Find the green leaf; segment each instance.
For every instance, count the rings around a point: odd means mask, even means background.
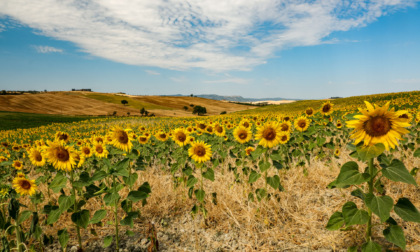
[[[127,230],[126,233],[126,235],[130,237],[135,235],[135,233],[133,231],[129,230]]]
[[[261,171],[262,172],[263,172],[267,171],[270,167],[271,166],[270,163],[265,161],[261,160],[258,164]]]
[[[398,246],[404,250],[405,250],[406,244],[406,242],[403,230],[400,226],[396,225],[390,225],[390,226],[386,228],[383,232],[384,237],[385,235],[386,240]]]
[[[277,150],[276,150],[272,152],[270,156],[271,160],[276,161],[282,160],[282,156],[280,152]]]
[[[272,177],[267,177],[267,184],[268,184],[275,189],[278,189],[280,186],[280,179],[278,175],[276,175]]]
[[[147,182],[145,182],[136,190],[144,192],[148,194],[152,193],[151,192],[151,187],[149,183]]]
[[[198,179],[191,175],[191,177],[190,175],[187,181],[187,188],[193,187],[198,181]]]
[[[258,159],[260,155],[264,152],[264,149],[260,146],[258,146],[255,150],[251,152],[251,155],[254,160]]]
[[[343,225],[344,223],[344,219],[342,213],[337,211],[331,216],[327,224],[326,228],[331,231],[340,229]]]
[[[358,250],[357,246],[351,246],[353,247],[349,247],[347,250],[347,252],[357,252],[358,251],[357,248]]]
[[[49,187],[49,188],[54,191],[52,192],[59,193],[61,189],[65,187],[67,183],[67,177],[65,176],[60,172],[58,172],[53,180],[50,184]]]
[[[106,210],[102,209],[100,209],[95,212],[93,216],[89,222],[89,224],[95,224],[100,222],[105,218],[107,213]]]
[[[411,203],[409,199],[405,198],[400,198],[394,208],[395,213],[403,219],[403,220],[408,221],[420,223],[420,214],[416,207]]]
[[[63,249],[63,250],[67,247],[67,243],[68,243],[70,237],[69,232],[68,234],[66,227],[65,229],[59,230],[57,233],[59,238],[59,242],[60,244]]]
[[[420,158],[420,148],[416,149],[416,150],[413,154],[414,157],[416,157]]]
[[[202,174],[203,177],[212,181],[214,181],[215,177],[214,179],[214,173],[213,169],[209,168],[208,167],[207,171]]]
[[[249,181],[247,182],[251,184],[252,183],[253,183],[258,180],[261,176],[262,175],[256,172],[257,171],[252,170],[249,176]]]
[[[385,146],[381,143],[379,143],[374,145],[368,146],[363,146],[357,147],[357,152],[360,159],[364,161],[368,161],[369,159],[377,157],[385,151]]]
[[[350,201],[345,203],[342,208],[342,213],[347,227],[348,226],[360,224],[365,224],[368,222],[369,218],[368,212],[367,211],[358,209],[355,203]]]
[[[89,223],[89,221],[90,215],[88,210],[85,209],[78,212],[74,213],[71,215],[71,219],[77,226],[81,227],[86,228]]]
[[[108,174],[104,171],[97,171],[97,173],[96,171],[90,179],[91,182],[98,181],[98,180],[102,180],[103,178],[107,177]]]
[[[67,210],[68,210],[73,204],[74,206],[75,198],[73,195],[69,196],[60,195],[59,200],[58,198],[59,205],[59,209],[62,213]]]
[[[390,211],[392,210],[393,204],[394,203],[392,198],[388,196],[383,196],[377,197],[371,193],[365,195],[365,202],[367,206],[371,209],[373,213],[380,217],[381,221],[381,222],[385,222],[390,216]]]
[[[403,182],[417,186],[417,184],[413,177],[409,172],[401,161],[397,159],[393,159],[395,160],[392,160],[391,165],[382,169],[382,174],[389,179],[398,182]]]
[[[121,225],[130,226],[132,229],[134,225],[133,219],[138,217],[138,212],[129,212],[127,216],[123,219],[120,222]]]
[[[114,193],[108,193],[103,197],[104,201],[107,206],[114,206],[116,202],[117,201],[121,198],[120,197],[118,193],[116,192],[112,192]]]
[[[47,224],[49,225],[55,223],[59,218],[62,212],[61,213],[60,209],[54,209],[56,210],[52,210],[48,216],[47,220]]]
[[[128,194],[127,199],[128,199],[135,203],[136,202],[137,202],[144,199],[148,198],[149,195],[146,193],[142,191],[132,191]]]
[[[358,189],[353,190],[351,193],[351,195],[359,198],[363,200],[365,200],[365,195],[362,190],[358,188]]]
[[[25,221],[31,216],[32,212],[28,210],[24,210],[26,211],[21,212],[17,222],[18,226],[19,225],[23,223]]]
[[[133,186],[135,182],[136,182],[138,178],[138,174],[136,173],[135,173],[131,174],[131,175],[127,177],[123,177],[123,179],[126,185],[131,186]]]
[[[113,236],[111,235],[107,236],[104,238],[103,244],[103,248],[106,248],[110,246],[113,240]]]
[[[362,247],[362,252],[380,252],[382,251],[382,247],[378,244],[374,242],[371,240],[368,242],[363,244]]]
[[[259,188],[260,189],[256,189],[256,192],[257,200],[260,201],[265,198],[267,197],[267,191],[265,189]]]
[[[195,189],[194,193],[198,201],[203,202],[204,200],[205,195],[205,191],[200,189],[196,190]]]
[[[279,162],[275,160],[273,160],[273,166],[277,169],[279,170],[284,168],[283,167],[282,163]]]
[[[359,168],[356,162],[352,161],[345,163],[341,168],[340,172],[337,178],[336,183],[335,185],[340,188],[350,185],[357,185],[365,182],[369,180],[370,176],[368,173],[361,173],[359,172]]]

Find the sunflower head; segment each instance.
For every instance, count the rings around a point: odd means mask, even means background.
[[[13,163],[12,167],[13,166],[16,170],[22,170],[23,168],[23,164],[22,162],[18,160],[14,160]]]
[[[93,147],[93,153],[94,153],[96,157],[100,158],[104,158],[108,156],[108,150],[107,150],[105,145],[101,143],[96,143]]]
[[[322,106],[320,111],[322,115],[327,116],[333,113],[333,104],[328,101],[326,102],[322,105]]]
[[[132,146],[132,142],[131,141],[133,140],[130,134],[128,133],[132,130],[130,129],[123,129],[119,127],[114,127],[110,134],[111,140],[112,138],[111,144],[115,146],[117,148],[127,152],[131,150]]]
[[[189,142],[189,135],[188,131],[184,130],[185,129],[177,128],[179,129],[175,129],[172,136],[174,141],[180,146],[184,146],[188,144]]]
[[[305,112],[306,116],[310,117],[311,116],[314,114],[314,109],[310,107],[306,109]]]
[[[63,141],[57,142],[51,142],[49,141],[45,151],[47,160],[58,170],[71,171],[73,167],[75,164],[75,151],[73,147],[71,146],[66,146],[64,142]]]
[[[337,120],[336,125],[337,128],[342,128],[342,124],[341,120]]]
[[[93,155],[93,151],[92,150],[89,146],[85,145],[86,146],[82,146],[82,149],[81,147],[80,151],[83,156],[85,156],[85,158],[91,157]]]
[[[255,149],[252,147],[247,147],[245,150],[247,156],[251,155],[251,151],[252,153]]]
[[[206,144],[202,141],[196,141],[191,144],[192,145],[189,149],[188,151],[189,155],[194,161],[198,163],[202,163],[207,161],[211,159],[212,155],[212,153],[210,145]]]
[[[351,138],[355,140],[355,145],[363,141],[365,146],[374,145],[380,143],[384,144],[386,149],[393,148],[398,144],[398,139],[401,139],[401,135],[410,132],[404,127],[408,127],[411,125],[403,118],[399,118],[399,114],[393,109],[389,110],[389,102],[382,107],[368,103],[370,102],[364,101],[368,109],[363,109],[359,108],[359,111],[363,114],[354,116],[355,120],[347,121],[347,126],[354,129],[351,133]]]
[[[218,124],[216,124],[214,128],[215,132],[216,135],[221,137],[225,135],[226,132],[225,131],[224,127],[222,125]]]
[[[280,143],[281,129],[278,123],[276,122],[266,122],[265,124],[257,128],[256,139],[260,140],[259,145],[263,145],[262,146],[267,148],[271,148],[279,144]]]
[[[239,126],[234,129],[233,133],[235,140],[242,144],[247,142],[251,140],[252,136],[250,129],[243,126]]]
[[[30,180],[23,177],[15,177],[13,181],[13,187],[15,188],[16,192],[22,195],[27,195],[32,196],[36,191],[37,187],[35,183],[35,180]]]
[[[59,131],[59,133],[58,131],[55,135],[55,140],[58,141],[63,141],[67,143],[68,143],[70,139],[70,135],[67,133]]]
[[[292,131],[291,122],[289,121],[283,121],[281,122],[280,122],[279,126],[281,131],[287,133],[291,132]]]
[[[294,123],[295,129],[301,132],[306,131],[308,128],[310,124],[311,120],[305,117],[306,116],[302,116],[298,118],[294,121]]]

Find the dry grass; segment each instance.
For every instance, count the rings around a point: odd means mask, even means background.
[[[207,108],[208,115],[219,115],[222,111],[231,112],[256,108],[254,107],[228,103],[220,101],[213,100],[195,97],[180,97],[158,96],[125,96],[92,92],[48,92],[48,93],[13,95],[4,95],[0,96],[0,106],[2,111],[20,112],[44,114],[77,115],[90,115],[94,116],[105,115],[111,115],[116,111],[118,116],[127,115],[128,111],[132,116],[140,114],[140,108],[143,107],[151,113],[153,113],[157,116],[182,117],[189,116],[193,116],[192,111],[193,109],[190,104],[203,106]],[[124,99],[129,100],[128,106],[121,105],[116,99],[122,100]],[[188,107],[187,111],[184,110],[184,106]]]
[[[152,194],[146,206],[142,207],[137,203],[142,212],[142,219],[135,224],[134,230],[144,232],[147,224],[153,221],[160,233],[170,230],[182,241],[177,245],[166,242],[165,247],[177,250],[184,247],[190,250],[205,250],[216,249],[254,251],[291,251],[329,249],[336,251],[350,246],[364,244],[364,226],[357,227],[356,230],[344,232],[326,230],[325,227],[330,216],[336,211],[340,211],[345,202],[351,200],[361,207],[361,201],[349,194],[355,188],[341,189],[327,189],[327,185],[338,176],[341,165],[350,160],[347,151],[343,150],[342,157],[327,164],[322,161],[313,160],[308,168],[309,176],[304,176],[302,169],[297,167],[289,170],[281,170],[279,174],[285,191],[281,192],[268,188],[273,195],[270,200],[251,202],[247,201],[247,194],[251,189],[247,183],[235,183],[233,174],[227,171],[227,165],[218,166],[214,183],[205,179],[205,189],[208,198],[210,193],[216,192],[218,201],[216,206],[207,198],[208,217],[206,222],[189,218],[189,212],[196,201],[187,198],[187,189],[180,187],[175,190],[170,173],[157,166],[140,173],[135,187],[140,185],[147,180],[152,186]],[[386,180],[387,195],[391,196],[395,201],[402,196],[408,197],[416,207],[420,209],[420,189],[413,186]],[[414,251],[414,246],[420,246],[420,227],[418,223],[405,222],[393,213],[392,217],[404,228],[408,251]],[[52,227],[46,228],[47,233],[55,234],[61,228],[73,226],[70,220],[70,215],[66,214]],[[374,240],[390,248],[397,249],[382,238],[382,228],[378,225],[374,230]],[[403,161],[409,170],[420,165],[420,159],[411,157]],[[100,237],[115,232],[110,224],[96,230]],[[92,213],[101,207],[100,202],[91,198],[87,207]],[[83,231],[85,241],[99,238],[88,234],[87,230]],[[242,247],[229,247],[233,238]],[[264,187],[261,177],[253,189]],[[214,238],[230,235],[228,240]],[[75,230],[70,230],[75,244]],[[420,176],[417,174],[416,181],[420,185]],[[125,195],[129,192],[124,188],[121,195]],[[380,220],[375,216],[374,223]],[[271,169],[271,175],[277,172]],[[363,163],[359,163],[360,167],[364,167]],[[166,226],[161,223],[170,223]],[[108,221],[113,218],[108,216]]]

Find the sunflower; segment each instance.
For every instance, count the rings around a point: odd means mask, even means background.
[[[95,156],[99,158],[103,158],[107,157],[109,152],[107,151],[109,150],[107,150],[105,145],[101,143],[96,143],[93,147],[93,152]]]
[[[411,113],[410,113],[406,110],[403,110],[395,112],[397,113],[398,117],[404,120],[408,123],[410,123],[412,121],[413,117]]]
[[[40,148],[39,150],[39,146],[38,148],[31,148],[29,152],[29,158],[32,164],[39,167],[44,166],[46,161],[42,154]]]
[[[27,195],[31,196],[34,194],[35,194],[37,187],[35,183],[35,180],[31,180],[24,178],[20,177],[16,177],[13,181],[13,187],[15,188],[16,192],[22,195]]]
[[[292,128],[291,125],[292,125],[290,121],[283,121],[279,123],[280,130],[283,132],[288,133],[292,132]]]
[[[212,125],[208,125],[205,130],[205,132],[207,132],[209,134],[214,134],[214,127]]]
[[[197,123],[196,126],[197,128],[203,131],[204,129],[205,131],[205,129],[207,125],[206,126],[205,122],[201,121]]]
[[[179,129],[175,129],[173,133],[173,140],[180,146],[184,146],[188,144],[189,142],[189,136],[188,132],[184,129],[178,128]]]
[[[246,155],[249,155],[247,156],[251,155],[251,152],[255,150],[253,147],[248,147],[244,150],[246,151]]]
[[[314,109],[310,107],[305,110],[305,114],[309,117],[313,115],[314,113]]]
[[[91,141],[95,144],[98,143],[102,143],[100,144],[104,143],[104,138],[101,136],[95,135],[91,137]]]
[[[146,144],[148,141],[149,139],[150,138],[144,135],[141,136],[139,136],[138,139],[139,143],[144,144]]]
[[[342,128],[342,124],[341,120],[337,120],[336,125],[337,128]]]
[[[130,129],[125,129],[125,130],[119,127],[114,127],[110,134],[112,140],[111,143],[113,145],[117,148],[127,152],[131,150],[132,146],[132,142],[131,141],[133,140],[129,133],[132,130]]]
[[[16,177],[19,178],[25,178],[26,177],[24,173],[20,172],[17,172],[17,173]]]
[[[0,156],[0,162],[8,161],[8,159],[4,156]]]
[[[189,155],[195,162],[202,163],[207,161],[211,159],[212,155],[211,146],[207,144],[206,144],[202,141],[194,141],[188,151]]]
[[[337,158],[340,154],[341,153],[339,149],[335,149],[334,154]]]
[[[14,160],[13,163],[12,167],[13,166],[16,170],[22,170],[23,166],[23,163],[22,162],[18,160]]]
[[[310,123],[310,119],[309,119],[304,116],[300,116],[302,117],[297,118],[294,122],[295,129],[301,132],[306,131],[308,128]]]
[[[320,111],[322,115],[327,116],[333,113],[333,104],[328,101],[326,102],[322,105],[322,106]]]
[[[250,121],[246,119],[244,119],[238,124],[246,128],[251,128],[252,124],[253,123],[248,122]]]
[[[92,156],[93,154],[93,152],[89,146],[85,145],[86,146],[82,146],[82,148],[80,150],[81,154],[86,158],[88,158]]]
[[[271,148],[279,144],[281,135],[281,130],[278,123],[274,122],[266,122],[265,124],[257,128],[256,139],[261,139],[259,143],[259,145],[263,145],[261,146],[268,148],[266,147]]]
[[[243,127],[245,126],[239,125],[241,126],[236,127],[233,132],[233,137],[234,135],[235,140],[242,144],[243,144],[251,140],[252,136],[252,134],[249,128]]]
[[[399,118],[398,113],[394,111],[394,107],[389,111],[389,102],[382,107],[370,104],[369,102],[365,101],[367,109],[363,109],[359,108],[359,111],[363,114],[354,116],[358,120],[347,121],[347,126],[354,129],[351,133],[351,138],[355,139],[355,145],[363,141],[365,146],[374,145],[378,143],[383,143],[388,151],[389,147],[394,148],[398,143],[397,139],[401,139],[401,135],[410,132],[403,127],[408,127],[411,125],[403,118]]]
[[[286,144],[290,139],[290,134],[286,132],[282,132],[281,135],[279,143],[282,144]]]
[[[70,135],[67,133],[59,131],[60,132],[56,132],[55,137],[55,141],[63,141],[67,143],[68,143],[70,139]]]
[[[159,131],[156,135],[155,133],[155,137],[160,141],[165,142],[167,139],[168,141],[169,136],[168,134],[162,131]]]
[[[76,153],[73,147],[71,146],[66,146],[63,141],[58,142],[54,142],[48,141],[48,146],[45,150],[48,161],[58,170],[71,171],[73,167],[76,163],[75,162],[75,157]]]
[[[225,129],[222,125],[218,124],[216,124],[214,128],[215,130],[215,134],[220,137],[224,136],[226,133]]]

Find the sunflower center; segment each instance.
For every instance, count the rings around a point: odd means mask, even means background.
[[[103,150],[102,146],[96,146],[96,149],[95,149],[97,153],[101,154],[102,152],[103,154]]]
[[[398,117],[401,118],[408,119],[408,115],[407,114],[403,114]]]
[[[281,141],[285,141],[289,138],[285,135],[284,135],[281,137]]]
[[[217,126],[215,130],[219,133],[222,133],[223,132],[223,128],[221,126]]]
[[[244,131],[243,131],[239,133],[238,136],[241,140],[248,138],[247,137],[247,133]]]
[[[21,163],[20,162],[16,162],[15,165],[17,167],[21,167]]]
[[[145,137],[140,137],[140,141],[143,142],[144,142],[148,139]]]
[[[58,160],[62,162],[65,162],[69,160],[69,154],[67,150],[65,149],[60,148],[57,152],[57,156],[56,154]]]
[[[374,137],[382,136],[386,134],[390,131],[391,127],[391,123],[389,119],[383,116],[376,116],[371,118],[364,123],[364,128],[367,134]]]
[[[248,128],[250,126],[248,122],[244,122],[243,125],[244,127]]]
[[[282,124],[281,126],[281,130],[284,131],[288,131],[289,130],[289,126],[286,124]]]
[[[201,123],[199,125],[198,123],[198,128],[203,129],[207,128],[206,127],[206,125]]]
[[[165,139],[166,138],[166,134],[160,134],[160,138]]]
[[[263,133],[263,138],[265,138],[265,139],[270,141],[274,139],[275,139],[276,135],[276,134],[275,130],[271,128],[268,128],[264,130]]]
[[[308,109],[307,111],[306,109],[306,114],[308,115],[312,115],[313,111],[313,110]]]
[[[42,161],[42,156],[38,153],[36,153],[35,156],[35,160],[39,162]]]
[[[206,152],[205,148],[202,146],[197,146],[195,149],[195,153],[196,155],[201,157],[205,156]]]
[[[207,131],[211,133],[212,131],[213,133],[213,127],[209,126],[208,128],[207,126]]]
[[[64,140],[65,142],[68,138],[69,137],[65,134],[60,134],[59,136],[59,140]]]
[[[86,148],[85,147],[84,152],[86,155],[90,154],[90,150]]]
[[[299,125],[300,128],[305,128],[306,124],[306,121],[299,121],[298,125]]]
[[[178,134],[177,132],[177,137],[178,141],[183,142],[186,140],[186,135],[184,133],[180,132]]]
[[[119,132],[118,133],[118,138],[117,136],[118,142],[119,142],[123,144],[127,144],[129,139],[128,140],[128,136],[126,132],[125,131],[121,131]]]
[[[31,186],[30,182],[25,179],[24,179],[20,181],[20,187],[23,189],[27,190],[31,188]]]
[[[331,105],[329,104],[325,104],[322,109],[323,112],[329,112],[331,108]]]

